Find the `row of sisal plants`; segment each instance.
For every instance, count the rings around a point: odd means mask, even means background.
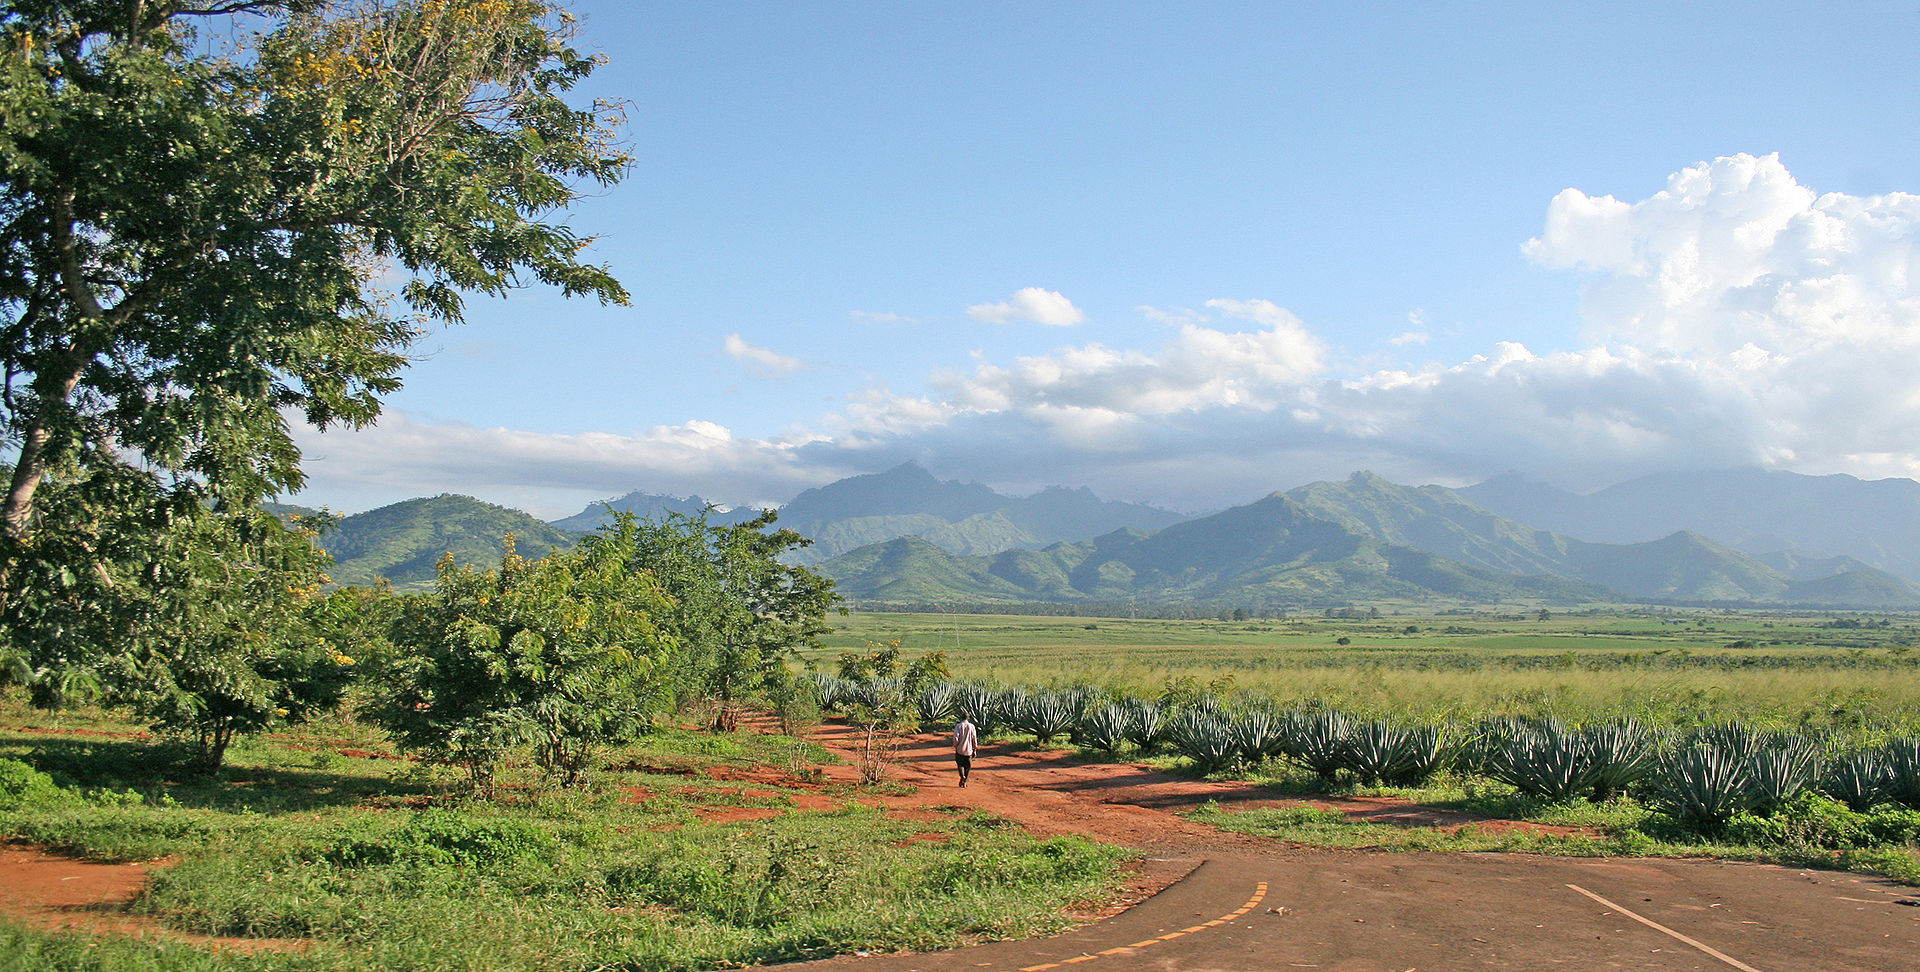
[[[1110,694],[1088,687],[1048,691],[937,680],[916,686],[898,679],[853,680],[822,674],[813,679],[824,709],[843,712],[851,705],[890,705],[923,728],[945,727],[966,712],[984,736],[1027,733],[1043,744],[1063,739],[1097,752],[1178,753],[1206,773],[1249,767],[1275,758],[1311,772],[1328,790],[1343,784],[1420,786],[1443,772],[1494,779],[1547,803],[1585,799],[1598,803],[1629,794],[1696,831],[1713,832],[1742,812],[1763,818],[1808,793],[1818,792],[1860,813],[1894,803],[1920,812],[1920,739],[1899,738],[1873,749],[1850,746],[1835,737],[1725,725],[1680,730],[1655,729],[1628,718],[1575,726],[1552,719],[1491,718],[1471,724],[1402,724],[1389,719],[1360,719],[1314,703],[1288,708],[1263,700],[1224,701],[1209,693],[1162,700]]]

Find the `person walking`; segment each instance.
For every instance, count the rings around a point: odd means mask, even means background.
[[[955,726],[953,732],[953,746],[960,787],[967,786],[972,766],[972,759],[977,749],[977,730],[970,718],[970,713],[962,712],[959,722]]]

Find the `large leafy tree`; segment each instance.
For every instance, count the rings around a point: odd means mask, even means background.
[[[311,528],[247,508],[218,511],[184,494],[156,494],[142,473],[110,464],[85,476],[57,476],[41,495],[45,515],[61,524],[17,564],[17,577],[29,595],[9,603],[0,647],[20,660],[37,701],[50,706],[90,698],[126,705],[163,731],[189,742],[197,769],[216,770],[238,736],[329,710],[339,699],[356,660],[340,648],[355,645],[359,626],[339,617],[335,595],[322,594],[326,556],[313,544]],[[33,636],[24,652],[14,643],[25,632]]]
[[[743,704],[780,690],[788,678],[787,660],[799,648],[817,645],[819,636],[830,631],[824,617],[842,604],[832,581],[806,568],[783,562],[782,557],[812,542],[792,529],[773,529],[778,515],[772,509],[745,523],[716,524],[705,514],[670,513],[638,524],[634,565],[657,576],[675,600],[665,624],[686,646],[681,669],[683,690],[715,703],[715,728],[731,729]]]
[[[299,536],[275,534],[255,512],[261,498],[302,483],[291,423],[359,426],[373,421],[425,325],[460,320],[463,293],[498,294],[531,280],[612,302],[627,298],[606,270],[580,260],[587,241],[555,218],[583,186],[617,180],[626,166],[609,105],[572,106],[567,91],[596,65],[572,46],[570,18],[541,0],[0,0],[0,442],[12,456],[0,497],[0,651],[31,671],[86,672],[168,724],[192,729],[213,763],[231,735],[198,722],[229,689],[244,701],[228,724],[245,729],[276,710],[274,652],[300,637],[292,606],[238,604],[263,577],[299,589],[319,567],[296,562]],[[252,624],[253,643],[228,636]]]
[[[229,505],[246,505],[302,482],[289,422],[360,425],[373,421],[424,324],[461,318],[463,291],[497,294],[530,279],[615,302],[626,296],[607,271],[579,260],[587,241],[551,218],[585,184],[617,180],[626,165],[608,105],[571,106],[566,91],[596,65],[570,45],[570,18],[541,0],[0,0],[0,428],[16,452],[0,509],[0,597],[18,586],[4,581],[40,527],[60,528],[37,513],[36,494],[55,474],[132,460],[155,475],[156,488],[198,489]],[[221,18],[233,23],[202,37],[195,27]]]

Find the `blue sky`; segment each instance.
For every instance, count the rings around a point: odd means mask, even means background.
[[[1022,492],[1057,483],[1197,511],[1366,467],[1403,482],[1469,483],[1509,469],[1582,490],[1666,468],[1760,464],[1806,472],[1910,477],[1920,465],[1913,381],[1920,358],[1916,255],[1920,82],[1912,68],[1920,4],[641,4],[580,2],[581,44],[609,57],[582,96],[624,99],[635,166],[625,182],[581,201],[568,216],[634,294],[632,307],[602,307],[534,289],[472,304],[468,324],[429,335],[378,429],[303,435],[311,484],[299,500],[352,511],[415,495],[456,490],[555,517],[631,489],[692,493],[728,503],[783,501],[801,488],[915,459],[937,474]]]

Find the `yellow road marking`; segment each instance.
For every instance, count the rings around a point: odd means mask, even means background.
[[[1045,972],[1062,966],[1090,961],[1099,957],[1117,954],[1147,947],[1230,922],[1252,911],[1264,898],[1268,890],[1267,882],[1258,882],[1253,895],[1239,910],[1205,923],[1126,946],[1116,947],[1094,954],[1085,954],[1057,962],[1024,967],[1018,972]]]

